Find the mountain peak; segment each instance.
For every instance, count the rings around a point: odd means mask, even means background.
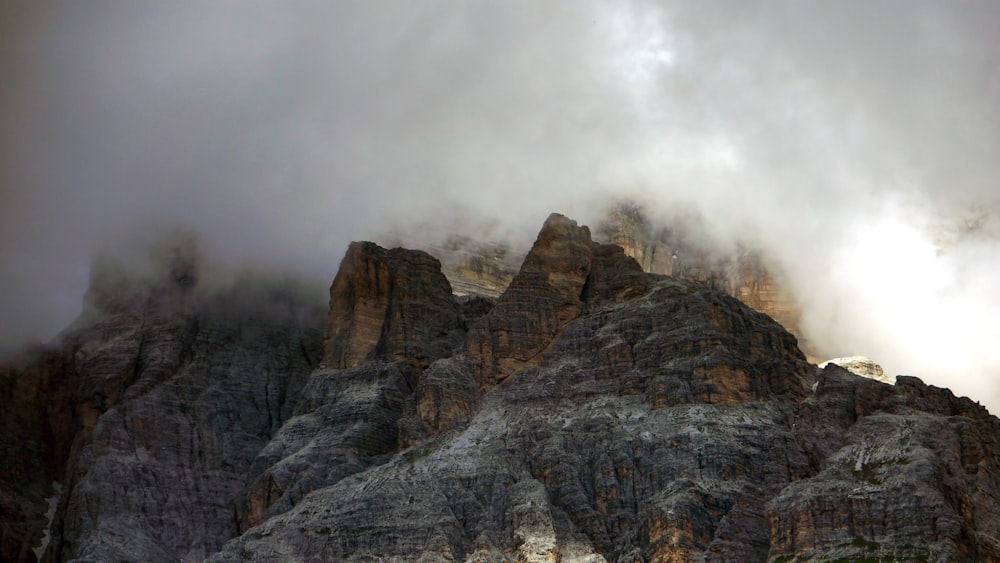
[[[388,359],[407,358],[425,365],[436,359],[450,354],[455,344],[453,334],[461,325],[459,308],[453,297],[449,283],[441,272],[440,261],[425,252],[400,248],[385,249],[372,242],[353,242],[349,247],[330,289],[330,307],[327,336],[324,342],[324,361],[333,367],[348,368],[378,358]]]
[[[547,219],[517,273],[498,298],[455,296],[438,260],[426,252],[352,242],[330,287],[325,337],[313,316],[274,312],[283,308],[230,306],[296,297],[243,284],[203,296],[191,307],[159,307],[154,287],[145,299],[119,301],[58,345],[0,368],[0,440],[0,559],[27,561],[45,536],[44,560],[418,560],[689,560],[766,561],[788,559],[1000,560],[994,538],[1000,526],[1000,421],[972,402],[906,376],[887,386],[832,364],[821,369],[807,362],[792,335],[770,318],[704,280],[648,273],[618,245],[595,243],[588,228],[555,213]],[[165,293],[182,295],[201,276],[190,260],[167,261]]]

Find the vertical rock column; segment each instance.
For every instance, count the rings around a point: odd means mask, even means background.
[[[350,245],[331,287],[327,337],[324,342],[324,362],[335,368],[350,368],[372,359],[407,360],[424,368],[435,359],[448,356],[461,337],[461,318],[459,308],[437,259],[424,252],[399,248],[388,250],[370,242],[355,242]]]

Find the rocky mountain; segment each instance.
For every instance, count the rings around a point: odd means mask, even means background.
[[[0,368],[0,396],[2,429],[0,467],[0,560],[33,562],[44,551],[41,560],[142,561],[202,560],[233,535],[236,525],[233,500],[245,489],[248,472],[256,456],[291,415],[308,377],[320,361],[325,312],[299,283],[282,280],[242,279],[223,289],[204,289],[194,248],[182,243],[161,256],[163,267],[149,279],[139,279],[111,264],[95,265],[83,317],[50,348],[27,351]]]
[[[630,202],[620,202],[609,209],[598,230],[598,239],[623,247],[626,254],[634,258],[646,272],[700,281],[729,294],[751,307],[772,317],[798,338],[800,347],[811,359],[823,354],[806,337],[800,323],[801,313],[796,298],[758,251],[748,247],[723,248],[712,243],[705,235],[707,230],[697,217],[681,217],[666,226],[658,226],[646,216],[641,206]]]
[[[90,312],[50,348],[26,352],[0,370],[3,463],[0,478],[0,558],[16,561],[187,561],[776,561],[807,560],[1000,561],[1000,421],[972,401],[901,375],[893,385],[858,376],[833,362],[821,369],[807,362],[794,336],[772,319],[704,280],[648,273],[618,245],[594,242],[589,228],[553,214],[500,297],[456,297],[436,258],[424,252],[353,242],[332,283],[326,315],[296,284],[250,280],[204,290],[196,260],[175,252],[160,277],[139,286],[117,276],[97,276],[88,297]]]
[[[419,247],[439,260],[441,271],[449,281],[453,294],[463,300],[479,297],[484,297],[495,300],[503,293],[517,273],[524,253],[511,251],[511,242],[495,240],[487,228],[482,240],[455,233],[435,236],[423,234]],[[389,248],[409,246],[407,235],[394,231],[376,240],[377,244]],[[426,225],[411,227],[411,232],[437,231],[444,227],[439,225],[436,229]],[[454,231],[475,231],[470,225],[460,222],[454,225]]]

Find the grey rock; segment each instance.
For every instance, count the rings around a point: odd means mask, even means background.
[[[892,385],[895,380],[885,375],[882,367],[877,363],[869,358],[862,356],[849,356],[829,360],[818,365],[818,367],[823,368],[830,364],[835,364],[857,375]]]
[[[4,386],[21,381],[33,382],[33,398],[20,392],[3,394],[5,413],[12,404],[42,422],[36,430],[22,424],[19,435],[4,434],[4,449],[22,444],[19,463],[40,468],[22,496],[37,511],[53,490],[53,482],[62,483],[52,524],[35,519],[22,538],[25,545],[36,545],[47,532],[51,538],[43,558],[48,561],[80,560],[175,561],[199,560],[212,553],[237,531],[234,512],[255,456],[293,413],[306,378],[319,361],[324,312],[317,299],[308,297],[309,288],[292,280],[245,277],[225,286],[202,288],[190,247],[170,246],[158,278],[135,278],[119,267],[113,276],[97,267],[83,317],[52,346],[26,365],[15,366],[2,374]],[[5,549],[3,559],[34,560],[22,547],[15,555]],[[5,497],[3,511],[6,516],[9,504]]]
[[[324,342],[324,362],[334,368],[350,368],[367,361],[379,359],[411,361],[424,367],[437,358],[449,356],[461,338],[461,313],[437,259],[424,252],[399,248],[386,250],[373,243],[351,243],[330,289],[330,307],[327,336]]]
[[[30,561],[47,528],[52,533],[44,560],[227,561],[765,561],[855,559],[1000,561],[1000,422],[977,404],[903,375],[892,386],[853,374],[834,363],[819,369],[806,361],[794,337],[773,320],[705,281],[647,274],[618,247],[593,243],[588,230],[561,216],[551,216],[519,272],[500,299],[454,298],[436,260],[423,253],[353,244],[331,291],[324,364],[319,366],[322,312],[286,284],[244,283],[206,293],[190,260],[137,290],[119,275],[101,275],[129,291],[94,290],[90,313],[55,346],[27,353],[0,369],[1,450],[22,464],[4,463],[0,489],[3,559]],[[53,492],[59,498],[50,528],[45,513]],[[41,471],[17,471],[34,463]]]

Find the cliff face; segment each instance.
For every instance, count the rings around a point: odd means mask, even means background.
[[[455,342],[448,338],[460,329],[460,312],[438,260],[424,252],[401,249],[386,250],[372,243],[353,243],[349,247],[331,287],[327,337],[324,342],[324,361],[335,368],[348,368],[376,359],[408,359],[424,364],[450,354]]]
[[[292,413],[310,372],[319,363],[324,311],[295,283],[244,280],[219,291],[199,288],[195,260],[183,249],[154,280],[134,280],[110,267],[95,269],[84,318],[51,349],[32,352],[0,371],[0,388],[4,426],[0,444],[4,451],[2,478],[2,561],[34,561],[45,544],[44,560],[142,561],[202,560],[235,533],[234,498],[244,487],[253,458]],[[54,497],[55,509],[49,526],[47,497]]]
[[[623,203],[610,209],[598,232],[599,238],[622,247],[626,254],[634,258],[646,272],[700,281],[729,294],[747,305],[772,317],[798,338],[800,346],[809,358],[815,358],[818,353],[800,327],[801,312],[793,296],[768,267],[759,253],[745,248],[738,248],[726,251],[715,248],[707,241],[705,231],[693,220],[681,221],[667,228],[657,228],[647,220],[640,208],[633,204]]]
[[[419,247],[440,261],[440,269],[450,283],[452,294],[463,299],[478,297],[495,300],[504,292],[519,269],[523,256],[523,252],[513,252],[507,242],[490,241],[491,225],[486,225],[484,239],[477,239],[466,235],[452,234],[437,238],[430,236]],[[385,236],[375,241],[380,245],[390,248],[413,244],[397,232]],[[473,230],[467,225],[456,225],[455,230]]]
[[[474,241],[466,237],[454,235],[441,244],[426,249],[441,260],[442,271],[448,279],[455,295],[462,296],[477,295],[495,299],[504,292],[518,270],[519,258],[512,254],[506,244],[493,244]]]
[[[771,318],[704,283],[648,273],[617,246],[592,242],[589,229],[553,214],[500,299],[456,300],[435,259],[418,251],[352,244],[333,284],[322,365],[316,310],[278,290],[239,288],[205,297],[184,283],[154,289],[76,329],[61,347],[37,353],[1,371],[4,431],[0,447],[23,462],[3,466],[3,559],[30,560],[46,529],[47,497],[58,499],[45,560],[273,560],[570,561],[757,561],[803,559],[999,560],[1000,556],[1000,422],[971,401],[903,376],[895,386],[856,376],[832,363],[822,370],[806,362],[793,337]],[[37,462],[45,471],[18,471]]]

